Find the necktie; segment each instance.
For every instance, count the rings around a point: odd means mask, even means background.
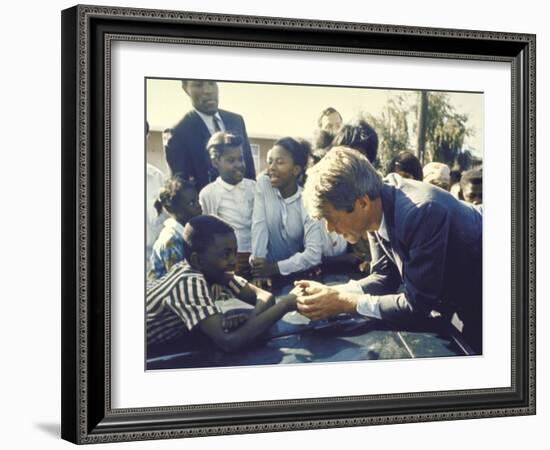
[[[216,132],[222,131],[220,126],[220,122],[217,116],[213,116],[214,130]]]

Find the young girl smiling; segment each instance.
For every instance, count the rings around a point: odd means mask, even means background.
[[[300,185],[310,154],[310,147],[306,142],[287,137],[275,142],[273,148],[269,150],[267,158],[267,172],[259,177],[256,184],[252,226],[252,252],[251,261],[253,277],[262,279],[270,278],[276,281],[283,276],[293,275],[297,276],[321,264],[322,244],[319,222],[311,219],[304,210],[301,197],[303,189]],[[287,283],[290,278],[284,278]]]

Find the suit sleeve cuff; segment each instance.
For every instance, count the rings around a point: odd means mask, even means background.
[[[363,294],[358,297],[356,309],[358,314],[371,318],[376,319],[382,319],[381,314],[379,297],[375,295],[367,294]]]

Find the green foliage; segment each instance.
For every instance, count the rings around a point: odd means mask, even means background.
[[[424,164],[435,160],[452,166],[461,150],[466,136],[470,136],[471,132],[466,125],[468,119],[467,115],[457,113],[451,105],[447,94],[439,92],[430,92],[428,96],[428,108],[426,134],[426,151]]]
[[[403,93],[393,95],[380,115],[376,116],[365,113],[364,118],[376,131],[379,137],[378,166],[385,172],[392,158],[401,151],[408,150],[417,154],[417,144],[419,101],[420,96],[416,93]],[[448,94],[440,92],[429,92],[426,126],[426,144],[423,165],[433,161],[443,162],[451,166],[464,155],[461,150],[464,142],[464,138],[471,135],[472,131],[467,127],[468,115],[456,113],[450,102]]]
[[[379,116],[374,116],[370,114],[364,114],[365,120],[374,128],[377,133],[379,141],[378,154],[378,167],[385,171],[393,157],[400,152],[409,149],[409,137],[408,116],[411,111],[411,107],[407,105],[407,99],[406,94],[391,97],[386,108],[382,112]]]

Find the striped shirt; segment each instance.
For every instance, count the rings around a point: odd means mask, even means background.
[[[211,295],[211,289],[202,273],[192,268],[185,260],[174,266],[165,276],[148,287],[146,297],[146,311],[147,339],[148,345],[162,343],[177,337],[186,332],[191,330],[204,319],[221,312]],[[237,295],[247,282],[241,277],[235,276],[227,285],[233,295]]]

